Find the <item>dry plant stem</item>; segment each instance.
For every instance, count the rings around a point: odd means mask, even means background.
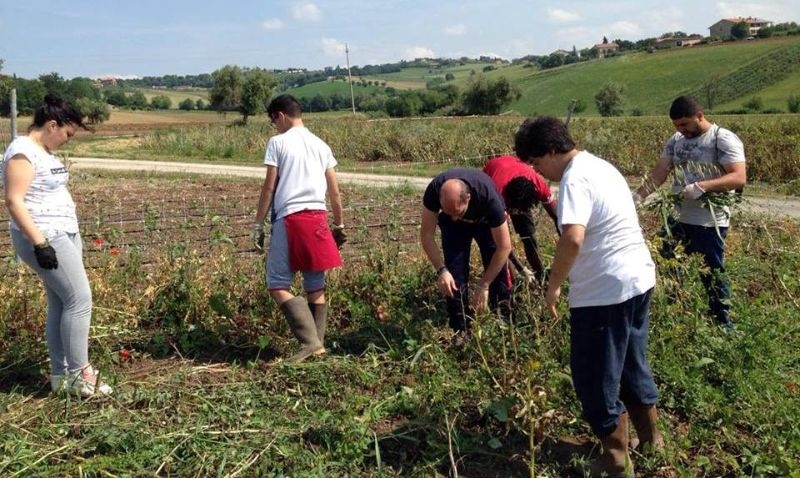
[[[46,459],[50,456],[58,453],[69,447],[65,445],[61,447],[51,451],[45,454],[33,463],[27,466],[21,470],[12,475],[13,477],[22,476],[28,470],[34,467],[38,464]]]
[[[457,465],[454,455],[453,450],[452,435],[452,431],[455,425],[455,419],[451,424],[449,416],[445,415],[446,425],[447,429],[448,445],[448,453],[451,465],[452,473],[452,478],[458,478],[458,474]]]

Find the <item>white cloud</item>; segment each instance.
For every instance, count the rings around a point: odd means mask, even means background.
[[[547,11],[548,20],[553,23],[567,23],[576,21],[580,20],[580,16],[576,13],[575,13],[560,9],[552,9],[552,8]]]
[[[283,23],[281,19],[275,18],[265,20],[262,24],[262,28],[271,31],[275,30],[279,30],[283,28]]]
[[[345,43],[339,41],[333,38],[322,38],[321,41],[322,49],[325,55],[331,57],[341,57],[345,56],[345,51],[346,47]]]
[[[435,55],[432,49],[425,47],[414,46],[416,47],[410,47],[405,49],[403,53],[403,59],[408,60],[412,60],[418,58],[434,58]]]
[[[291,8],[292,15],[296,20],[317,22],[321,20],[322,14],[321,10],[313,3],[304,3],[300,4],[296,4]]]
[[[610,30],[611,34],[614,38],[629,39],[633,37],[638,37],[641,33],[641,29],[638,24],[632,22],[626,21],[617,21],[610,26]]]
[[[459,25],[454,25],[448,26],[444,29],[444,33],[449,36],[461,36],[465,35],[467,31],[466,26],[462,24],[457,24]]]
[[[798,9],[796,0],[779,0],[768,2],[730,2],[720,1],[716,3],[721,18],[744,17],[751,16],[773,21],[777,23],[792,21],[796,21],[796,14]]]

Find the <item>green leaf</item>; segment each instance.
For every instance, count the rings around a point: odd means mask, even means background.
[[[713,363],[715,362],[715,360],[711,358],[707,357],[703,357],[693,364],[694,369],[695,368],[700,368]]]

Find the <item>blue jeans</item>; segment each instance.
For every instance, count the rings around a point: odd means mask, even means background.
[[[571,334],[570,364],[576,394],[582,406],[584,418],[588,421],[594,433],[601,438],[616,430],[620,415],[625,411],[624,402],[651,405],[656,403],[658,394],[646,356],[649,328],[649,306],[652,289],[644,293],[616,305],[572,308],[570,312]]]
[[[477,243],[481,256],[483,267],[488,266],[496,248],[490,229],[487,225],[455,221],[445,214],[439,214],[438,222],[441,232],[443,253],[445,264],[453,277],[459,292],[451,298],[446,299],[450,327],[455,331],[468,330],[470,326],[472,312],[469,308],[469,296],[468,281],[470,273],[470,256],[472,241]],[[510,305],[511,287],[510,275],[506,264],[489,286],[489,304],[492,310],[497,310],[502,319],[510,318]]]
[[[47,313],[46,334],[52,374],[61,375],[68,373],[76,373],[89,365],[88,352],[88,341],[92,308],[92,295],[82,258],[82,241],[79,234],[58,232],[47,238],[55,250],[59,266],[53,270],[42,269],[36,261],[33,245],[21,232],[12,228],[11,235],[14,247],[19,257],[39,275],[44,284],[48,304]]]
[[[709,227],[693,225],[677,222],[670,225],[670,230],[674,241],[681,242],[687,254],[696,253],[702,256],[706,265],[709,269],[709,273],[701,273],[700,277],[707,294],[710,315],[714,318],[717,323],[727,326],[732,325],[729,314],[730,308],[730,290],[725,272],[724,261],[725,238],[728,232],[728,227],[719,227],[719,235],[714,227]],[[672,252],[669,246],[661,254],[669,257]]]

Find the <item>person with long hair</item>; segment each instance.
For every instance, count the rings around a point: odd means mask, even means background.
[[[69,171],[53,152],[70,140],[78,128],[89,129],[83,122],[80,111],[62,98],[48,93],[41,106],[37,108],[27,136],[20,136],[8,146],[0,164],[5,203],[10,215],[10,231],[13,245],[17,254],[42,280],[47,298],[46,336],[51,368],[51,386],[54,391],[63,391],[84,397],[112,394],[112,388],[99,380],[99,372],[89,364],[88,342],[92,309],[92,294],[82,258],[82,245],[75,204],[68,190]]]

